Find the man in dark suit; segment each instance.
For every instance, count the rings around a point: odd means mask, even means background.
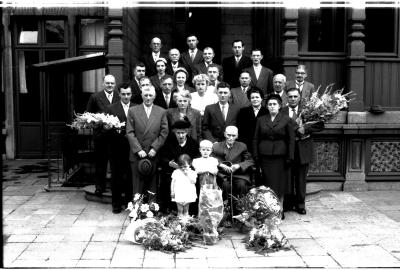
[[[251,66],[252,66],[252,62],[251,58],[243,54],[245,48],[242,40],[235,40],[232,44],[232,50],[234,55],[223,59],[222,65],[224,72],[224,80],[232,87],[230,88],[235,88],[240,86],[239,77],[242,70]]]
[[[185,67],[183,63],[180,60],[180,53],[178,49],[174,48],[169,51],[169,60],[167,61],[166,70],[166,74],[173,76],[175,72],[178,68],[183,68]]]
[[[131,103],[132,102],[138,104],[142,103],[140,85],[140,79],[145,76],[146,70],[145,65],[141,62],[135,64],[133,72],[133,78],[130,83],[130,87],[132,91]]]
[[[181,60],[184,66],[188,72],[189,73],[188,82],[191,82],[193,77],[193,73],[195,65],[199,64],[203,59],[203,51],[199,50],[197,46],[199,42],[196,36],[190,34],[187,38],[187,44],[189,48],[189,50],[182,53],[181,58]]]
[[[301,99],[300,103],[303,104],[310,99],[310,98],[312,94],[315,90],[314,84],[313,84],[304,80],[307,78],[308,74],[305,65],[298,65],[295,72],[295,80],[293,81],[288,81],[286,84],[286,89],[297,88],[300,90],[301,95]]]
[[[214,144],[212,152],[214,157],[216,157],[220,162],[218,166],[220,170],[218,174],[219,185],[222,186],[224,193],[224,197],[227,198],[231,190],[230,179],[231,172],[233,175],[232,182],[233,196],[242,196],[246,194],[249,186],[251,185],[250,179],[249,168],[255,164],[245,144],[236,140],[238,137],[238,128],[234,126],[227,126],[224,133],[225,140]]]
[[[287,106],[288,100],[287,102],[287,97],[286,93],[285,88],[286,77],[282,74],[276,74],[273,78],[273,87],[274,91],[273,93],[278,95],[281,97],[282,101],[282,107]]]
[[[251,86],[256,86],[262,90],[263,92],[264,97],[263,98],[273,91],[273,85],[272,81],[273,77],[273,71],[261,65],[261,60],[263,59],[263,55],[259,49],[253,49],[252,52],[251,57],[253,64],[251,67],[244,69],[249,72],[251,79]]]
[[[287,90],[288,102],[288,106],[283,108],[282,112],[290,117],[299,124],[295,126],[296,136],[294,162],[291,168],[291,194],[285,204],[285,209],[291,209],[294,207],[299,214],[306,214],[305,204],[306,188],[306,179],[308,172],[309,165],[312,161],[313,157],[313,140],[311,136],[312,133],[321,131],[324,127],[323,121],[302,124],[298,119],[301,113],[300,96],[300,92],[298,88],[291,88]]]
[[[96,185],[95,195],[100,197],[106,188],[106,184],[105,180],[108,160],[109,160],[109,144],[108,139],[106,135],[106,131],[102,127],[98,127],[93,130],[94,151],[95,155],[95,176],[96,174],[95,187]],[[118,102],[120,98],[117,91],[115,91],[115,77],[112,75],[105,75],[103,83],[103,90],[99,92],[92,94],[87,104],[87,111],[93,113],[104,113],[107,111],[107,107],[111,104]]]
[[[172,108],[176,108],[177,106],[175,99],[174,100],[172,91],[173,87],[173,80],[172,76],[168,75],[165,75],[161,80],[161,92],[156,92],[156,96],[154,102],[154,104],[159,106],[165,109]]]
[[[129,159],[131,163],[133,190],[133,194],[139,193],[141,194],[145,194],[147,190],[156,193],[157,189],[156,174],[156,169],[158,157],[158,152],[163,145],[168,135],[168,124],[165,110],[157,105],[152,105],[156,94],[155,93],[154,85],[142,88],[142,93],[143,103],[140,105],[131,107],[128,112],[126,132],[130,148],[130,152]],[[151,169],[148,175],[141,174],[138,167],[140,160],[145,158],[149,159],[151,163]]]
[[[217,95],[220,102],[206,106],[204,113],[202,124],[202,132],[203,138],[209,140],[213,142],[223,141],[225,139],[224,132],[226,127],[232,125],[236,125],[237,116],[240,109],[237,105],[228,103],[230,96],[230,91],[229,84],[222,82],[218,84]]]
[[[250,84],[251,80],[250,75],[248,71],[242,71],[240,74],[239,80],[240,82],[240,86],[235,88],[231,88],[231,99],[230,103],[238,105],[241,108],[251,106],[249,94],[251,89]]]
[[[120,213],[122,209],[122,205],[125,205],[132,200],[132,191],[131,170],[129,160],[129,144],[126,136],[126,128],[124,127],[120,130],[112,129],[109,133],[111,148],[110,146],[111,159],[110,159],[112,174],[111,190],[112,194],[112,209],[113,213]],[[124,122],[126,124],[128,110],[133,104],[131,101],[132,91],[129,83],[124,83],[119,86],[119,91],[120,101],[110,105],[106,111],[111,115],[117,116],[120,122]],[[124,202],[122,199],[122,193],[125,193],[125,197]]]
[[[207,69],[209,65],[213,64],[217,66],[219,70],[219,78],[218,78],[221,82],[223,79],[223,67],[215,63],[213,63],[213,59],[215,56],[214,50],[210,47],[206,47],[203,52],[203,62],[202,60],[199,64],[195,65],[193,72],[193,76],[200,74],[207,74]]]
[[[143,61],[146,67],[147,76],[152,76],[156,74],[157,73],[156,66],[156,60],[160,58],[165,58],[166,60],[168,56],[165,54],[161,53],[162,43],[160,38],[156,37],[154,37],[151,41],[150,43],[151,53],[143,56]]]
[[[254,135],[257,119],[263,115],[267,114],[267,110],[262,104],[262,100],[263,93],[259,88],[255,87],[249,91],[251,105],[247,107],[241,108],[237,118],[237,126],[240,131],[239,134],[238,140],[245,143],[250,152],[252,152],[252,147]]]

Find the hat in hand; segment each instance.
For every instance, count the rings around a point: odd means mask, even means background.
[[[153,164],[152,163],[149,159],[145,158],[146,159],[141,159],[138,163],[138,169],[139,173],[143,176],[147,176],[151,174],[153,168]]]

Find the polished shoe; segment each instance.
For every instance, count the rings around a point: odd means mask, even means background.
[[[122,209],[121,207],[113,207],[112,210],[113,213],[116,214],[121,213]]]
[[[285,216],[283,212],[282,211],[281,220],[284,220],[285,218]]]
[[[302,215],[305,215],[306,213],[306,209],[302,208],[298,208],[297,210],[297,214],[298,213]]]
[[[97,197],[101,197],[103,192],[103,190],[98,188],[97,187],[94,193]]]

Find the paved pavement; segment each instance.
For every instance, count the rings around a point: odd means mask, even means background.
[[[371,267],[400,267],[400,191],[377,191],[350,193],[346,192],[322,192],[308,198],[307,207],[308,213],[304,216],[289,211],[280,228],[289,240],[289,250],[270,253],[265,256],[246,250],[242,240],[246,236],[233,230],[215,246],[204,246],[200,244],[184,253],[168,254],[155,251],[144,251],[142,247],[125,241],[122,236],[129,221],[126,213],[112,214],[110,205],[87,201],[82,191],[46,191],[42,188],[48,183],[42,172],[21,174],[17,177],[6,173],[3,189],[4,267],[10,267],[71,268],[75,267],[90,268],[199,268],[262,268],[269,267],[290,268],[313,267],[338,268]]]

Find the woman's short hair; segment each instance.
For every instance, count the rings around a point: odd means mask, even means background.
[[[270,99],[271,100],[276,100],[281,107],[282,101],[282,99],[280,95],[276,94],[269,94],[267,97],[265,102],[266,102],[267,105]]]
[[[248,97],[251,97],[251,94],[255,93],[259,94],[262,99],[263,97],[263,93],[261,89],[257,87],[252,87],[249,91],[248,93]]]
[[[189,75],[187,70],[183,67],[178,67],[174,73],[173,76],[174,81],[176,82],[176,77],[179,72],[181,72],[185,73],[186,77],[186,81],[189,77]]]
[[[197,82],[201,82],[205,81],[208,86],[209,82],[209,77],[205,74],[197,74],[199,75],[195,75],[192,81],[192,82],[194,86]]]
[[[176,99],[181,98],[179,97],[189,99],[190,102],[192,98],[191,95],[190,91],[185,89],[186,90],[179,91],[177,92]]]

